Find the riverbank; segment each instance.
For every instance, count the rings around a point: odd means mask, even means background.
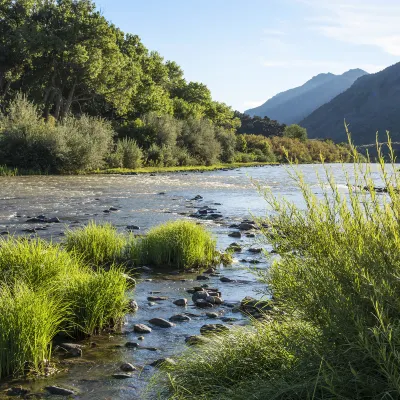
[[[143,167],[134,169],[120,168],[111,168],[98,170],[90,172],[89,174],[107,174],[130,175],[140,174],[157,173],[164,173],[187,172],[206,172],[224,170],[231,170],[239,168],[259,167],[270,166],[277,166],[281,165],[280,163],[264,162],[251,162],[249,163],[229,163],[219,164],[207,166],[185,166],[163,167]]]

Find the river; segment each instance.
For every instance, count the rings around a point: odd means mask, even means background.
[[[246,296],[260,297],[263,287],[256,279],[253,268],[267,269],[274,258],[248,253],[248,248],[259,240],[249,238],[233,239],[227,235],[232,231],[228,226],[251,216],[261,216],[268,212],[266,203],[255,187],[253,180],[269,187],[275,195],[285,197],[301,207],[303,203],[299,189],[288,174],[286,166],[267,166],[263,167],[199,173],[184,173],[145,175],[36,176],[0,178],[0,233],[36,235],[54,241],[62,241],[64,229],[73,229],[81,226],[91,220],[112,222],[120,231],[125,231],[128,225],[136,225],[140,227],[139,233],[145,233],[148,228],[169,220],[186,218],[200,207],[206,205],[216,209],[223,217],[217,221],[202,221],[216,235],[219,249],[224,249],[235,240],[243,247],[243,251],[235,256],[235,261],[231,267],[219,268],[222,275],[235,279],[236,283],[221,283],[218,277],[211,277],[207,284],[220,288],[225,304],[217,308],[222,317],[236,318],[226,324],[241,325],[248,323],[247,319],[227,306],[238,302]],[[203,311],[191,306],[190,295],[185,291],[196,285],[196,275],[182,274],[172,271],[162,273],[155,271],[140,273],[136,288],[128,295],[139,303],[139,312],[127,315],[122,334],[112,334],[91,338],[84,349],[82,358],[63,360],[60,364],[61,372],[52,377],[31,382],[21,382],[24,386],[37,393],[49,384],[72,388],[79,393],[76,398],[88,400],[111,399],[142,399],[145,387],[156,369],[148,365],[153,361],[162,357],[173,357],[185,349],[185,337],[199,333],[200,326],[221,321],[208,319]],[[136,323],[148,323],[149,318],[160,317],[167,318],[183,311],[171,302],[182,297],[190,299],[187,311],[199,315],[188,322],[179,323],[172,329],[154,329],[152,333],[146,336],[143,345],[156,348],[157,351],[127,349],[123,343],[137,341],[138,334],[133,333],[132,327]],[[322,165],[303,165],[298,167],[316,193],[320,193],[316,172],[325,180]],[[130,380],[116,380],[112,376],[125,361],[131,363],[140,369]],[[341,165],[329,165],[341,191],[347,192],[345,176]],[[39,215],[59,218],[60,223],[44,224],[26,223],[27,219]],[[147,298],[153,291],[170,299],[150,305]],[[352,165],[347,165],[343,168],[352,175]],[[202,200],[191,200],[197,195],[201,195]],[[111,206],[119,211],[106,212]],[[89,342],[96,342],[97,346],[92,348]],[[254,264],[248,262],[255,259],[260,263]],[[268,245],[263,245],[267,251],[271,249]]]

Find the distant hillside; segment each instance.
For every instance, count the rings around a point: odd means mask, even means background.
[[[360,69],[353,69],[341,75],[335,75],[331,73],[320,74],[314,77],[301,86],[278,94],[259,107],[245,111],[245,113],[254,116],[256,115],[262,117],[266,116],[270,119],[280,121],[278,122],[288,124],[298,123],[318,108],[349,88],[353,84],[356,79],[368,73]]]
[[[330,138],[337,142],[347,141],[344,125],[344,119],[349,124],[353,139],[356,144],[365,144],[374,143],[376,132],[380,131],[380,141],[386,141],[386,129],[391,132],[392,139],[400,141],[400,62],[375,74],[364,76],[356,81],[349,89],[318,109],[299,123],[307,129],[309,138]]]

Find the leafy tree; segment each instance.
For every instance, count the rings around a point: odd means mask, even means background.
[[[284,132],[284,136],[290,138],[294,139],[298,139],[304,142],[307,138],[307,130],[304,128],[296,124],[292,124],[294,125],[287,126],[285,127]]]

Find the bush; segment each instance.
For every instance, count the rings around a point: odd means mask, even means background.
[[[45,172],[72,173],[72,172],[93,170],[104,166],[104,161],[111,148],[114,134],[110,123],[98,118],[83,116],[79,118],[68,117],[58,124],[51,119],[47,122],[41,117],[39,109],[27,101],[25,97],[20,95],[11,103],[8,115],[2,115],[0,122],[0,164],[23,170],[33,170]]]
[[[165,267],[168,266],[183,269],[198,268],[211,266],[219,262],[219,254],[216,249],[216,243],[209,232],[201,226],[189,221],[176,221],[167,223],[151,229],[145,237],[133,240],[128,248],[128,257],[135,263],[141,265],[149,265]]]
[[[286,137],[294,139],[298,139],[304,142],[307,138],[307,130],[304,128],[296,124],[291,124],[293,125],[287,126],[284,129],[283,136]]]
[[[115,227],[108,223],[99,225],[92,221],[86,227],[66,232],[66,237],[65,246],[66,250],[76,255],[87,263],[97,267],[109,265],[121,259],[123,249],[126,243],[126,239],[122,234],[118,234]]]
[[[137,144],[136,141],[128,138],[118,139],[115,151],[107,157],[107,163],[109,167],[114,168],[121,168],[136,169],[142,166],[143,157],[143,153]]]
[[[1,285],[0,290],[0,374],[0,378],[21,374],[28,369],[42,374],[51,355],[51,342],[65,320],[67,313],[66,307],[58,300],[41,291],[34,291],[22,283],[17,283],[11,286]]]

